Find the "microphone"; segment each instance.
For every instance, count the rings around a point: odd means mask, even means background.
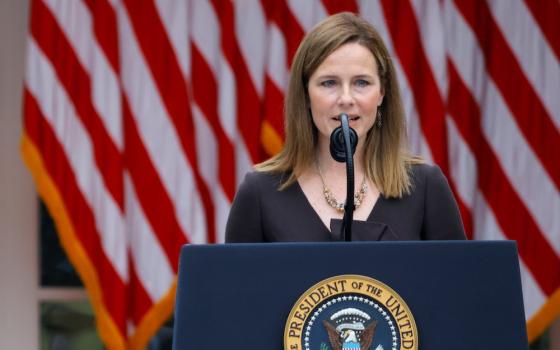
[[[347,184],[347,194],[344,209],[344,214],[341,229],[341,236],[344,236],[344,240],[348,242],[351,241],[352,233],[351,231],[353,219],[353,212],[355,208],[354,201],[354,173],[353,156],[355,152],[358,141],[357,133],[351,128],[349,126],[348,115],[342,114],[338,117],[341,122],[341,126],[336,128],[331,134],[330,141],[330,149],[331,155],[337,162],[346,162]]]
[[[351,155],[353,156],[355,152],[358,141],[358,136],[354,129],[349,127],[348,117],[346,114],[342,114],[338,117],[341,122],[341,126],[336,128],[331,134],[330,139],[330,152],[332,157],[338,162],[346,162],[346,148],[343,129],[345,124],[347,129],[349,130],[349,134],[351,149]]]

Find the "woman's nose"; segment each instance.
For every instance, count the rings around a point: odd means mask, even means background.
[[[344,106],[353,105],[354,103],[354,99],[352,95],[352,92],[349,86],[342,86],[340,92],[339,98],[338,99],[338,103],[340,106]]]

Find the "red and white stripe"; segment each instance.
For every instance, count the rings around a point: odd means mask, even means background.
[[[32,1],[25,84],[24,155],[60,231],[63,244],[89,290],[103,340],[111,348],[141,348],[172,310],[179,251],[182,244],[223,242],[228,212],[236,189],[251,165],[263,160],[281,147],[283,132],[283,103],[293,56],[304,35],[320,20],[342,10],[357,12],[374,24],[385,40],[396,69],[407,117],[410,148],[432,162],[438,163],[448,177],[459,204],[467,232],[474,239],[514,239],[518,244],[529,336],[534,339],[560,311],[560,216],[560,165],[553,152],[560,147],[560,27],[560,4],[555,0],[474,1],[374,0],[347,1],[321,0],[172,1],[168,0],[36,0]]]

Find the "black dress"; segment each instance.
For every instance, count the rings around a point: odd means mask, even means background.
[[[230,211],[226,229],[226,242],[310,242],[340,240],[340,230],[341,220],[332,218],[330,232],[311,206],[297,181],[282,191],[277,190],[285,174],[276,174],[257,172],[252,172],[247,174],[236,195]],[[466,239],[458,208],[447,181],[439,167],[422,164],[412,166],[413,188],[411,194],[399,199],[387,198],[380,195],[366,221],[354,221],[352,227],[352,239],[357,241],[362,240],[448,240]]]

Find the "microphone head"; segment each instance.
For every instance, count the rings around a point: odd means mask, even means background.
[[[339,118],[341,122],[341,126],[336,128],[331,134],[330,139],[330,151],[331,155],[336,161],[341,162],[345,162],[346,160],[344,136],[344,129],[348,130],[351,148],[351,152],[352,156],[354,155],[358,141],[358,136],[354,129],[349,127],[348,116],[345,114],[341,114]]]

